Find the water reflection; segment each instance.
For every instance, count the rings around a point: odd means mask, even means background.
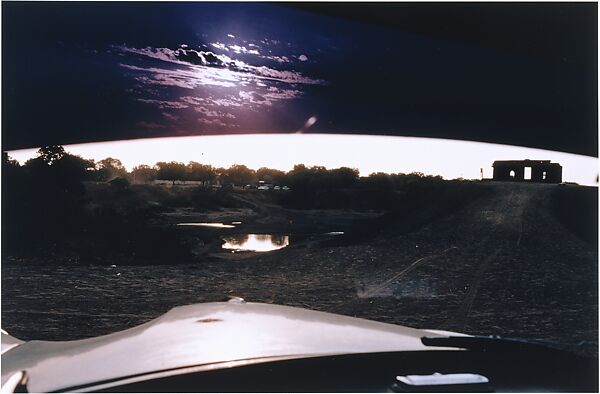
[[[239,234],[224,237],[222,238],[225,242],[222,247],[224,249],[240,251],[250,251],[263,252],[275,250],[283,248],[289,245],[289,235],[258,234]]]
[[[223,228],[233,228],[236,226],[222,223],[178,223],[177,226],[195,226],[204,227]]]

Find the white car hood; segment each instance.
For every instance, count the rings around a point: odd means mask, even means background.
[[[170,369],[234,361],[271,358],[296,358],[327,355],[398,351],[421,351],[432,350],[421,343],[420,337],[444,335],[448,332],[422,330],[298,308],[256,303],[239,303],[225,302],[199,304],[174,308],[157,319],[133,328],[101,337],[66,342],[34,341],[17,344],[2,355],[2,385],[15,373],[25,370],[28,376],[28,390],[36,392],[59,390],[103,381]],[[14,338],[2,334],[2,344],[14,344]]]

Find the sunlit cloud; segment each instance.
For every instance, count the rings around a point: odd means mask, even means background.
[[[240,91],[239,96],[245,103],[260,104],[269,106],[278,101],[292,99],[301,95],[301,92],[297,90],[280,89],[273,87],[271,87],[263,93],[259,93],[251,91]]]
[[[214,104],[218,106],[229,107],[239,107],[243,105],[242,101],[232,96],[233,97],[227,98],[211,98],[207,99],[207,101]]]
[[[200,105],[206,102],[206,100],[208,99],[204,98],[189,96],[182,96],[184,97],[180,97],[180,101],[187,103],[191,105]]]
[[[201,106],[195,108],[195,111],[204,115],[208,117],[214,117],[224,119],[236,119],[236,117],[234,114],[222,112],[221,111],[211,110],[205,107]]]
[[[149,129],[156,129],[163,128],[166,126],[153,122],[139,121],[141,122],[137,122],[136,125],[137,126]]]
[[[260,41],[264,44],[267,45],[271,44],[276,45],[282,44],[280,40],[273,39],[270,39],[267,37]]]
[[[261,56],[262,58],[271,60],[275,61],[279,63],[288,63],[292,61],[287,57],[285,56],[277,56],[271,55],[269,56]]]
[[[302,92],[298,90],[286,89],[280,89],[276,87],[271,86],[264,95],[267,99],[275,101],[275,100],[290,99],[295,98],[300,96]]]
[[[196,106],[195,111],[203,114],[206,116],[211,117],[217,117],[219,116],[219,112],[210,110],[204,107],[197,107]]]
[[[168,101],[149,99],[145,99],[139,98],[138,101],[150,104],[153,104],[157,106],[162,109],[179,109],[188,108],[188,105],[185,104],[177,101]]]
[[[231,59],[223,55],[219,56],[209,51],[198,51],[191,49],[189,49],[187,45],[174,50],[167,48],[153,48],[149,47],[143,48],[135,48],[124,46],[115,47],[125,53],[128,52],[168,62],[186,65],[191,64],[198,65],[223,67],[227,61],[231,61]]]
[[[172,121],[176,121],[180,119],[180,117],[176,115],[166,112],[161,112],[162,116],[166,118],[168,120]]]
[[[227,45],[219,42],[215,42],[210,45],[218,49],[226,51],[231,51],[237,54],[243,54],[260,55],[260,52],[256,49],[249,49],[244,46],[236,45]]]
[[[264,97],[259,94],[255,92],[251,92],[239,91],[239,96],[243,101],[248,102],[257,103],[261,103],[266,101],[265,97]]]
[[[211,43],[211,47],[212,46],[215,48],[222,50],[229,51],[229,48],[225,44],[218,42],[214,42],[216,43]]]
[[[242,90],[238,91],[237,95],[231,95],[222,98],[185,96],[180,98],[182,105],[201,106],[234,107],[262,105],[270,106],[279,101],[284,100],[288,100],[299,97],[302,93],[300,90],[288,89],[283,89],[271,86],[264,90],[259,92],[255,91],[246,91]]]
[[[199,97],[185,96],[180,98],[181,101],[187,103],[194,106],[199,105],[212,105],[222,107],[241,107],[244,103],[237,97],[232,95],[227,98],[215,98],[211,96],[207,97]]]
[[[171,63],[190,66],[201,66],[194,69],[196,72],[201,73],[211,69],[213,73],[210,77],[222,77],[222,73],[228,71],[227,77],[235,79],[238,81],[244,76],[248,76],[260,79],[267,79],[286,83],[297,84],[305,84],[314,85],[325,84],[324,80],[309,78],[296,71],[284,70],[278,70],[264,66],[254,66],[223,54],[218,54],[208,51],[197,51],[192,49],[180,48],[174,50],[167,48],[131,48],[124,46],[120,46],[119,49],[124,52],[128,52]],[[164,74],[172,70],[166,70],[153,68],[151,71]],[[136,69],[132,66],[129,66],[130,69]],[[215,73],[216,68],[220,73]],[[204,75],[198,75],[200,79]],[[199,83],[194,85],[203,84]]]
[[[289,67],[293,59],[297,62],[308,60],[306,55],[286,57],[273,54],[274,48],[266,48],[275,45],[291,45],[274,40],[266,40],[261,44],[238,39],[231,34],[222,40],[210,42],[201,49],[195,49],[187,44],[181,44],[178,48],[152,47],[137,48],[124,45],[112,47],[121,54],[120,66],[125,70],[125,75],[137,82],[136,89],[130,91],[136,101],[156,106],[162,112],[164,121],[171,124],[171,129],[178,133],[180,130],[207,131],[201,128],[195,128],[198,124],[221,128],[227,131],[227,126],[237,129],[243,126],[250,129],[260,124],[261,128],[274,123],[260,110],[278,106],[279,111],[288,103],[304,95],[307,85],[325,85],[326,81],[307,76]],[[277,63],[279,67],[266,66],[264,61],[258,64],[251,64],[253,60],[267,59]],[[150,129],[155,127],[148,122],[138,124]],[[202,115],[195,123],[194,113]],[[266,53],[262,54],[262,46]]]
[[[202,124],[214,127],[223,128],[237,127],[237,125],[226,122],[219,118],[200,118],[199,117],[198,122]]]
[[[146,68],[125,64],[120,65],[127,69],[144,73],[144,75],[134,76],[135,80],[144,84],[157,85],[176,87],[187,89],[193,89],[203,86],[230,87],[235,87],[240,80],[238,76],[226,69],[203,69],[199,67],[190,67],[187,69],[168,69],[152,67]]]

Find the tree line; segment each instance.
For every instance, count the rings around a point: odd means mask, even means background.
[[[25,172],[35,177],[41,172],[52,173],[51,179],[59,176],[62,180],[112,182],[116,184],[141,183],[150,183],[156,180],[174,181],[198,181],[208,183],[232,184],[239,186],[254,185],[261,181],[269,184],[286,185],[298,189],[331,189],[357,186],[380,189],[398,189],[411,181],[424,179],[441,180],[441,177],[426,176],[421,173],[400,174],[374,173],[366,177],[360,177],[357,169],[345,167],[334,169],[328,169],[322,166],[306,166],[302,164],[295,165],[292,170],[285,172],[280,170],[264,167],[254,170],[242,164],[235,164],[227,168],[217,167],[192,161],[187,164],[175,161],[165,162],[158,162],[153,166],[141,164],[128,171],[119,159],[110,157],[97,161],[69,153],[61,146],[56,145],[39,148],[37,156],[28,160],[22,166],[16,161],[10,158],[6,152],[3,153],[3,166],[10,175],[17,172]]]

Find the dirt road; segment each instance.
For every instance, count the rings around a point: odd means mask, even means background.
[[[316,243],[299,243],[278,251],[229,259],[214,259],[198,264],[173,266],[55,267],[4,264],[2,268],[2,327],[14,335],[26,339],[74,339],[104,334],[136,325],[162,314],[174,306],[190,303],[223,300],[229,295],[241,296],[251,301],[287,304],[416,327],[453,330],[476,334],[493,334],[554,342],[581,353],[597,354],[598,317],[597,274],[597,251],[562,226],[549,211],[548,201],[553,185],[489,184],[494,192],[455,212],[407,234],[394,231],[393,226],[383,235],[358,243],[342,246],[320,246]],[[287,217],[288,213],[277,209],[277,217]]]
[[[582,341],[593,342],[597,347],[597,254],[592,248],[565,229],[548,211],[548,198],[553,186],[508,184],[495,184],[493,194],[460,212],[400,239],[396,247],[409,249],[413,243],[422,255],[445,248],[453,248],[450,253],[431,254],[434,258],[391,284],[383,297],[394,297],[399,303],[397,313],[406,315],[405,323],[412,325],[434,327],[471,333],[506,335],[557,342],[573,346]]]

